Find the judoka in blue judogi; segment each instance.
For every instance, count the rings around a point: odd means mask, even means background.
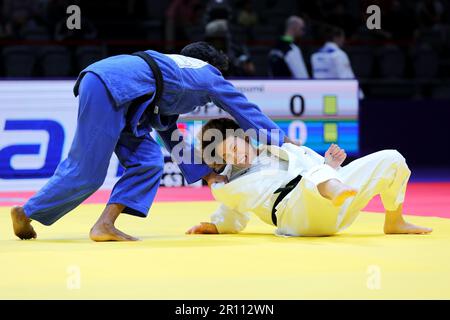
[[[257,106],[251,103],[222,76],[220,70],[226,67],[227,61],[225,56],[204,42],[190,44],[178,55],[169,55],[150,50],[145,52],[159,68],[163,80],[161,96],[155,107],[148,112],[158,90],[158,77],[145,59],[132,55],[113,56],[90,65],[80,73],[74,90],[79,96],[79,107],[76,132],[67,158],[60,165],[44,187],[39,191],[22,207],[14,207],[11,212],[15,234],[22,239],[37,238],[30,222],[34,220],[49,226],[75,208],[91,195],[103,184],[111,156],[114,152],[125,169],[123,175],[114,187],[106,207],[98,221],[91,230],[90,237],[96,241],[119,240],[136,240],[114,227],[115,220],[122,212],[142,217],[146,217],[156,194],[163,171],[163,157],[160,147],[150,134],[150,130],[156,130],[170,151],[179,141],[171,141],[172,134],[177,128],[176,122],[179,115],[193,111],[195,107],[212,102],[230,114],[244,130],[252,128],[258,130],[277,130],[279,134],[268,137],[270,143],[280,145],[287,139],[277,125],[261,112]],[[180,169],[189,184],[203,178],[209,183],[224,179],[204,164],[180,163]]]

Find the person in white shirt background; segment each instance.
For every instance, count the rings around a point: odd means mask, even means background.
[[[269,75],[272,77],[285,77],[299,79],[306,79],[310,78],[309,74],[304,61],[301,49],[295,42],[299,40],[304,33],[305,23],[303,19],[297,16],[291,16],[286,21],[284,34],[278,41],[276,45],[269,53]]]
[[[323,26],[321,29],[322,37],[325,42],[323,46],[316,52],[311,55],[311,63],[313,78],[318,79],[356,79],[356,78],[352,69],[350,60],[346,52],[341,49],[345,42],[345,32],[340,28],[332,26]],[[361,89],[359,91],[359,98],[363,99],[364,95]]]
[[[229,183],[214,183],[210,185],[213,196],[221,205],[211,217],[211,222],[204,222],[189,229],[186,234],[215,234],[238,233],[246,227],[250,213],[256,214],[260,219],[268,224],[277,226],[276,234],[283,236],[326,236],[334,234],[350,226],[361,211],[375,195],[380,194],[386,212],[384,228],[385,234],[429,234],[433,229],[418,226],[408,223],[403,219],[402,210],[407,183],[411,172],[401,154],[394,150],[383,150],[358,159],[340,168],[347,154],[336,145],[332,145],[323,157],[309,148],[285,142],[281,147],[265,145],[254,147],[249,137],[239,132],[239,127],[233,120],[223,118],[211,120],[203,126],[200,137],[203,156],[206,163],[216,168],[222,163],[226,164],[222,174],[228,178]]]

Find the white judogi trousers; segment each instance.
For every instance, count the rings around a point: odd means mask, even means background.
[[[355,220],[359,213],[375,195],[380,195],[385,209],[391,211],[396,210],[404,201],[407,183],[411,173],[402,155],[394,150],[385,150],[368,155],[356,160],[338,170],[329,170],[327,166],[314,172],[306,179],[302,179],[298,185],[287,195],[277,207],[278,226],[276,234],[286,236],[322,236],[331,235],[346,228]],[[346,199],[342,206],[334,206],[331,201],[321,196],[317,189],[317,185],[329,179],[336,179],[358,190],[357,196]]]

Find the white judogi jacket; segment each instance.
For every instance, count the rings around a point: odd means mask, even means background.
[[[247,174],[225,184],[221,183],[213,184],[211,188],[214,198],[221,203],[220,207],[211,217],[211,222],[215,224],[220,233],[236,233],[244,229],[249,219],[250,212],[256,214],[260,219],[269,224],[273,225],[271,215],[273,203],[278,194],[274,195],[274,192],[279,188],[284,186],[290,181],[299,175],[316,185],[335,176],[336,171],[324,163],[324,158],[309,148],[303,146],[299,146],[289,143],[285,143],[280,147],[273,145],[265,145],[260,148],[260,152],[268,151],[281,159],[288,161],[288,170],[276,169],[269,169]],[[232,166],[228,164],[222,174],[230,177]],[[277,216],[283,212],[282,207],[286,201],[281,201],[277,207]]]

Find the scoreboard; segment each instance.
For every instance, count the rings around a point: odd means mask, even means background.
[[[358,82],[354,80],[234,80],[232,82],[238,90],[245,94],[249,100],[259,106],[264,113],[274,120],[287,135],[294,141],[298,141],[320,153],[326,151],[331,142],[338,144],[350,155],[356,156],[359,150],[358,145]],[[195,121],[227,116],[226,112],[212,104],[197,108],[193,113],[181,116],[180,124],[191,134],[195,134],[196,128],[192,125]]]

